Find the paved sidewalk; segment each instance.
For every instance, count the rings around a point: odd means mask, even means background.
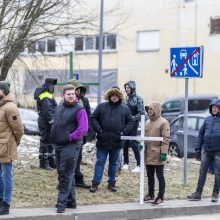
[[[146,203],[143,205],[136,203],[110,204],[96,205],[80,206],[76,209],[66,209],[66,212],[63,214],[57,214],[55,208],[36,208],[14,209],[10,209],[10,214],[8,215],[0,216],[0,219],[15,220],[13,219],[20,220],[139,220],[159,218],[167,217],[171,216],[175,216],[196,215],[201,214],[220,213],[220,202],[216,203],[212,203],[209,199],[203,199],[202,201],[192,202],[185,200],[173,200],[165,201],[165,205],[158,206],[156,207]]]

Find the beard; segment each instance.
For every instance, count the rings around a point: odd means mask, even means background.
[[[74,101],[70,101],[64,100],[65,105],[68,106],[72,106],[76,103]]]

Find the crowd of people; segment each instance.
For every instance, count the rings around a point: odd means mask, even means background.
[[[127,170],[129,166],[129,148],[132,148],[137,163],[132,172],[140,172],[140,154],[139,143],[136,141],[122,141],[121,136],[137,136],[137,133],[141,115],[148,114],[148,118],[145,123],[145,136],[152,137],[162,137],[164,141],[145,141],[145,146],[144,151],[148,185],[148,192],[144,199],[145,202],[149,202],[153,205],[160,205],[164,203],[165,185],[164,167],[167,159],[168,150],[170,139],[170,131],[169,122],[161,116],[161,106],[159,102],[151,102],[145,106],[141,97],[137,95],[135,81],[129,81],[123,85],[126,95],[125,100],[123,93],[118,86],[114,86],[107,90],[104,97],[105,101],[98,105],[92,114],[91,111],[89,101],[86,96],[86,87],[78,81],[73,79],[69,80],[62,90],[62,99],[58,106],[53,95],[57,80],[53,78],[46,78],[44,84],[35,90],[34,97],[36,99],[38,114],[39,114],[38,123],[41,135],[39,153],[39,162],[40,168],[49,171],[56,168],[58,176],[58,193],[56,207],[58,213],[64,213],[66,208],[71,208],[75,209],[77,206],[75,194],[75,186],[87,189],[92,193],[96,192],[102,180],[105,164],[108,157],[108,181],[107,188],[112,192],[116,192],[116,172],[121,169]],[[23,128],[16,104],[10,92],[10,84],[6,81],[0,81],[0,201],[0,215],[8,214],[11,202],[13,185],[12,166],[13,161],[17,159],[17,149],[23,133]],[[196,191],[187,197],[190,200],[200,200],[209,166],[214,160],[215,172],[215,179],[212,197],[212,202],[217,202],[219,193],[220,181],[220,132],[220,100],[217,100],[210,104],[210,115],[205,120],[200,130],[196,147],[196,158],[201,160],[200,170],[198,183]],[[93,177],[91,181],[91,185],[85,183],[83,174],[81,171],[80,166],[82,159],[82,149],[87,140],[87,132],[92,130],[96,131],[96,159]],[[155,195],[155,173],[159,184],[158,195]],[[124,161],[121,160],[121,150],[123,154]]]

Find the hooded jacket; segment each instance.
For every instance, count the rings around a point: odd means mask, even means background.
[[[17,146],[19,143],[24,132],[24,130],[20,117],[15,101],[12,97],[10,93],[8,95],[3,98],[0,102],[0,163],[8,163],[17,159],[18,157]]]
[[[53,119],[55,110],[57,106],[57,103],[53,96],[54,95],[50,92],[49,91],[49,85],[45,84],[43,84],[43,86],[36,89],[34,93],[34,99],[37,100],[37,108],[39,117],[43,119],[45,122],[46,123],[53,124]]]
[[[168,154],[168,148],[170,140],[170,128],[169,123],[166,119],[161,116],[161,107],[160,103],[154,102],[150,103],[144,107],[147,113],[149,108],[152,108],[154,113],[153,116],[149,116],[149,118],[146,122],[145,127],[145,136],[152,137],[163,137],[163,141],[162,142],[156,141],[145,141],[145,164],[148,165],[163,165],[164,161],[159,160],[160,156],[160,152]]]
[[[220,107],[220,99],[216,99],[218,100],[214,100],[209,106],[209,113],[212,114],[208,116],[204,121],[204,122],[199,131],[198,137],[196,143],[196,148],[194,148],[198,151],[200,151],[203,149],[202,148],[208,151],[213,152],[220,152],[220,112],[216,113],[218,114],[213,114],[212,111],[212,106],[214,105]]]
[[[122,104],[123,98],[123,94],[118,88],[112,88],[106,92],[105,97],[106,102],[99,104],[93,113],[91,117],[91,123],[94,129],[97,134],[97,139],[96,146],[110,149],[113,148],[121,148],[122,146],[121,135],[128,135],[133,126],[134,121],[133,121],[130,110],[126,105]],[[113,104],[110,100],[110,97],[115,94],[119,97],[119,102]]]
[[[141,115],[145,115],[144,108],[143,99],[139,96],[136,93],[136,86],[135,81],[129,81],[124,84],[124,89],[126,86],[126,85],[130,87],[131,89],[131,94],[127,94],[125,101],[125,104],[130,108],[132,116],[134,119],[134,121],[139,122],[141,117]]]

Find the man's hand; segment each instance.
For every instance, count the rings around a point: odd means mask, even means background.
[[[201,161],[201,150],[196,150],[195,153],[195,158],[200,161]]]

